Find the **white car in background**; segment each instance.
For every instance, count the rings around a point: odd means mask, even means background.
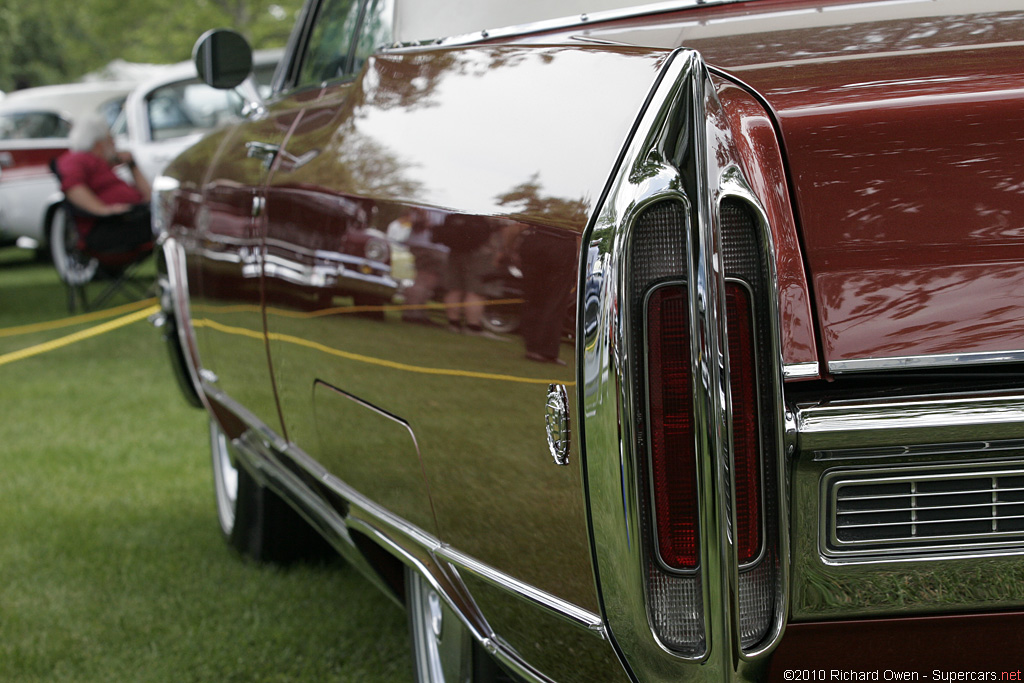
[[[128,82],[96,82],[38,87],[8,93],[0,102],[0,244],[26,238],[28,247],[45,242],[44,226],[48,225],[50,212],[59,194],[59,186],[49,167],[49,161],[68,150],[67,136],[75,119],[84,115],[102,114],[111,124],[119,117],[124,101],[135,84]]]
[[[216,90],[199,80],[194,63],[185,62],[164,69],[156,76],[139,84],[128,97],[121,115],[114,124],[113,131],[118,148],[131,153],[142,172],[151,181],[180,153],[199,140],[204,134],[226,122],[236,120],[241,116],[245,101],[235,90]],[[282,50],[258,51],[254,56],[253,86],[259,89],[268,89]]]
[[[17,243],[24,247],[41,249],[49,245],[55,265],[61,272],[67,259],[64,249],[64,225],[56,208],[62,197],[57,180],[49,169],[50,161],[68,150],[68,134],[76,118],[99,112],[110,124],[119,148],[131,152],[145,175],[151,180],[163,170],[167,163],[210,130],[241,115],[245,99],[234,91],[215,90],[199,80],[192,62],[160,68],[156,75],[140,82],[97,82],[38,87],[10,93],[0,102],[0,245]],[[268,88],[282,50],[256,52],[252,83],[243,87]]]
[[[177,155],[194,144],[207,133],[225,123],[241,119],[246,101],[252,101],[252,96],[239,91],[215,89],[199,80],[194,62],[186,62],[161,68],[155,75],[141,82],[131,91],[111,128],[118,150],[130,152],[142,172],[151,183]],[[47,240],[54,265],[62,279],[88,281],[95,267],[92,263],[79,263],[69,255],[68,249],[75,239],[65,224],[65,215],[50,208],[46,211]],[[238,89],[268,90],[283,50],[269,50],[255,53],[252,78],[241,85]],[[62,197],[58,191],[51,200],[50,206],[55,207]]]

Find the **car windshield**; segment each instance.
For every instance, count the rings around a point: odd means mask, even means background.
[[[171,139],[212,129],[224,122],[240,118],[244,100],[232,90],[217,90],[195,79],[167,85],[156,89],[147,97],[146,104],[151,136],[154,141]]]
[[[273,79],[277,68],[277,62],[266,64],[255,64],[252,76],[256,88],[261,97],[268,98],[272,92]]]
[[[70,123],[56,113],[47,111],[29,111],[25,112],[15,112],[0,114],[0,140],[55,138],[67,137],[70,129]]]
[[[123,110],[125,99],[124,97],[111,100],[102,104],[97,110],[109,126],[113,126]]]

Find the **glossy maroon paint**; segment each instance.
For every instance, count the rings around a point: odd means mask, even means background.
[[[530,49],[495,47],[377,56],[354,84],[329,87],[315,104],[305,108],[268,183],[265,284],[270,355],[286,434],[349,485],[452,546],[527,583],[596,611],[578,459],[572,468],[557,468],[548,455],[541,416],[549,382],[575,383],[573,343],[560,339],[564,329],[575,331],[569,308],[577,280],[580,238],[664,57],[664,52],[633,49]],[[454,270],[480,273],[484,306],[509,298],[528,308],[531,288],[563,302],[553,313],[553,352],[565,365],[529,361],[520,334],[482,336],[472,332],[474,302],[452,283]],[[420,261],[415,242],[390,224],[411,209],[417,213],[415,230],[430,229],[435,253],[446,252],[447,267]],[[356,233],[389,241],[391,270],[381,273],[379,260],[347,250],[343,245]],[[525,290],[509,294],[489,279],[513,259],[524,273]],[[409,288],[425,274],[434,280],[426,301],[414,300]],[[307,309],[277,298],[277,292],[306,290]],[[327,279],[314,276],[317,257]],[[512,549],[538,547],[534,556]],[[447,329],[454,320],[462,332]]]
[[[774,249],[781,321],[783,362],[787,364],[818,363],[818,358],[810,296],[782,158],[777,137],[768,113],[750,94],[733,84],[719,79],[716,83],[720,100],[744,167],[744,174],[765,209],[771,230]]]
[[[375,57],[360,78],[275,103],[266,117],[206,140],[170,168],[203,203],[195,228],[184,235],[201,363],[217,377],[211,388],[224,392],[346,484],[404,520],[490,566],[592,612],[599,610],[592,572],[578,450],[566,468],[551,462],[542,417],[549,383],[575,386],[574,311],[582,234],[667,54],[660,50],[587,46],[582,49],[494,47],[402,53]],[[517,332],[480,334],[472,330],[474,303],[451,278],[457,262],[482,275],[482,306],[499,305],[523,318]],[[431,250],[446,254],[448,270],[392,222],[412,211],[415,232],[432,231]],[[528,360],[530,322],[545,315],[543,353],[559,363]],[[247,142],[281,146],[269,170],[247,155]],[[516,264],[521,280],[492,284],[488,277]],[[386,256],[374,249],[378,241],[387,243]],[[537,301],[561,302],[540,311]]]
[[[972,5],[919,2],[755,2],[690,10],[598,25],[575,34],[631,44],[692,47],[700,51],[710,65],[721,68],[765,97],[781,130],[826,361],[962,353],[1024,350],[1024,337],[1019,322],[1024,304],[1024,181],[1024,44],[1024,11],[1003,9],[982,14]]]
[[[785,637],[773,656],[766,680],[772,683],[799,680],[807,681],[872,680],[841,677],[843,672],[878,673],[878,680],[1020,680],[1021,654],[1024,649],[1024,612],[948,616],[789,624]],[[918,677],[896,678],[896,672],[916,672]],[[937,671],[947,676],[952,672],[953,678],[935,677]],[[967,677],[956,678],[958,672],[969,672]],[[823,670],[825,678],[814,678]],[[1014,673],[1013,677],[1005,677],[1005,672]]]
[[[830,84],[827,97],[819,92],[776,98],[802,215],[808,257],[819,302],[825,354],[831,360],[1024,349],[1019,313],[1024,305],[1024,224],[1020,223],[1024,210],[1024,49],[1000,47],[964,48],[963,52],[931,52],[864,59],[845,66],[843,82]],[[899,61],[899,79],[884,78],[887,61]],[[819,68],[810,68],[805,78],[821,79]],[[843,89],[859,91],[852,102]]]

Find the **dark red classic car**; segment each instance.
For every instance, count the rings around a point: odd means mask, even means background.
[[[248,121],[215,132],[176,160],[156,183],[155,218],[162,237],[165,330],[186,396],[209,412],[219,518],[225,538],[245,555],[280,562],[336,550],[409,611],[418,681],[1016,680],[1024,639],[1024,11],[1009,0],[667,2],[635,8],[620,2],[486,3],[310,0],[298,22],[269,101],[254,104]],[[209,82],[230,88],[246,75],[251,52],[236,34],[212,31],[197,44],[196,63]]]

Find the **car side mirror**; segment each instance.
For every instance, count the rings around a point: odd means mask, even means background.
[[[242,84],[253,70],[253,51],[246,39],[240,33],[227,29],[213,29],[203,34],[196,43],[193,50],[193,59],[200,78],[209,85],[218,89],[232,89]]]

